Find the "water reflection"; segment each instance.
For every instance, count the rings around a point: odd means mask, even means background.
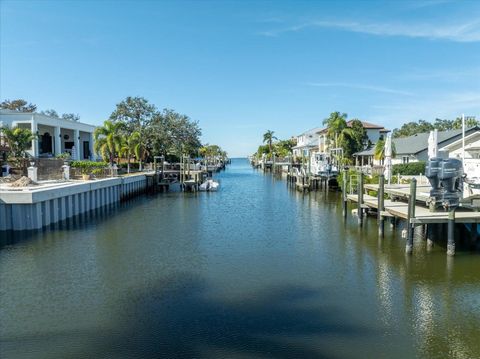
[[[195,357],[200,358],[249,357],[401,358],[480,357],[480,289],[479,254],[458,250],[456,258],[447,258],[441,244],[428,252],[423,242],[417,241],[414,256],[405,256],[405,242],[400,237],[401,226],[392,229],[386,224],[384,239],[378,236],[376,218],[368,217],[361,229],[351,214],[343,222],[339,197],[336,192],[301,193],[290,188],[278,177],[252,170],[246,161],[236,161],[221,175],[222,189],[219,193],[172,193],[151,197],[140,197],[122,205],[79,218],[55,229],[30,234],[13,240],[0,251],[0,357]]]

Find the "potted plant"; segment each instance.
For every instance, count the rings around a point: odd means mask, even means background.
[[[71,157],[70,153],[66,152],[59,154],[56,157],[56,158],[61,159],[63,159],[64,163],[64,165],[68,165],[71,158]]]
[[[71,164],[72,167],[80,170],[82,177],[83,180],[90,180],[92,172],[95,167],[95,163],[91,161],[73,161]]]
[[[86,181],[91,179],[92,177],[93,165],[87,161],[81,161],[82,163],[80,167],[82,175],[82,179]]]

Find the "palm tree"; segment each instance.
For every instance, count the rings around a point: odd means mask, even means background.
[[[142,161],[144,160],[148,153],[146,146],[142,139],[140,132],[136,131],[130,135],[134,138],[132,140],[134,144],[134,153],[136,158],[139,162],[139,170],[142,171]]]
[[[336,111],[336,112],[331,113],[329,117],[323,121],[323,124],[327,126],[327,136],[330,141],[334,143],[334,148],[338,148],[342,138],[340,138],[348,133],[341,134],[345,131],[349,132],[349,127],[348,129],[346,118],[347,120],[347,114]]]
[[[101,154],[105,160],[109,159],[110,165],[113,165],[114,159],[121,146],[122,140],[121,130],[123,129],[124,125],[122,122],[113,122],[109,120],[105,120],[103,126],[95,128],[94,135],[94,149],[97,154]]]
[[[374,153],[374,158],[377,160],[381,161],[385,159],[385,139],[381,139],[375,144]],[[396,151],[395,144],[392,140],[392,157],[396,157]]]
[[[269,152],[271,155],[272,151],[272,144],[273,140],[277,140],[277,137],[274,136],[274,131],[268,130],[263,136],[263,143],[267,143],[269,148]]]
[[[27,149],[31,147],[33,141],[36,137],[36,135],[32,133],[30,129],[23,128],[17,127],[12,128],[5,126],[0,128],[0,131],[3,135],[4,141],[6,142],[7,146],[13,157],[18,159],[27,157]]]
[[[130,173],[130,161],[133,156],[135,156],[135,151],[139,138],[139,134],[138,132],[134,132],[130,135],[124,135],[122,138],[119,150],[119,155],[127,159],[127,173]]]

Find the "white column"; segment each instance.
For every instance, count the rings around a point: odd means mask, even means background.
[[[80,152],[80,142],[79,138],[80,138],[79,130],[74,130],[74,143],[76,151],[76,160],[80,160],[81,159]]]
[[[61,154],[62,153],[61,144],[61,128],[58,126],[54,128],[54,154],[57,155]]]
[[[92,160],[94,160],[96,158],[94,154],[94,146],[93,148],[94,140],[93,133],[89,133],[89,149],[90,154],[89,158]]]
[[[31,132],[36,136],[32,142],[32,155],[33,157],[37,157],[39,155],[38,144],[38,138],[37,134],[38,130],[38,125],[36,121],[32,115],[31,130]]]

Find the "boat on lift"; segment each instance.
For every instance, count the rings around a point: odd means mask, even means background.
[[[312,159],[311,170],[312,174],[319,176],[335,177],[339,174],[338,168],[333,162],[332,158],[329,154],[325,153],[316,153]]]
[[[199,190],[202,191],[216,191],[218,190],[220,185],[218,181],[216,181],[211,178],[209,178],[199,186]]]

